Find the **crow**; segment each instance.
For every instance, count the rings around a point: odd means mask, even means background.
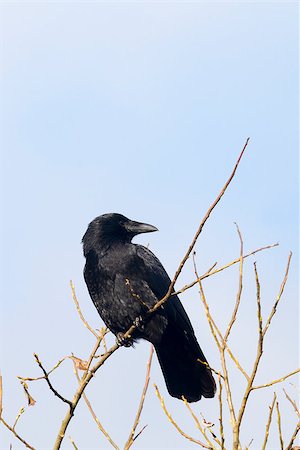
[[[180,399],[184,396],[188,402],[196,402],[203,396],[209,398],[215,397],[216,385],[204,355],[197,341],[190,321],[177,295],[173,295],[159,308],[152,314],[145,318],[147,311],[155,305],[167,292],[171,282],[164,268],[156,256],[146,247],[132,243],[132,238],[141,233],[159,231],[155,226],[130,220],[121,214],[109,213],[95,218],[89,225],[82,239],[84,255],[86,259],[84,271],[84,277],[91,298],[99,314],[106,325],[117,337],[119,343],[128,346],[139,339],[144,339],[152,343],[155,348],[169,394],[173,397]],[[123,339],[124,334],[134,322],[137,326],[130,341]]]

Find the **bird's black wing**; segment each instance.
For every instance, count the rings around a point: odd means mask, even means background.
[[[154,293],[158,301],[162,299],[168,291],[171,281],[167,273],[159,260],[150,250],[145,247],[140,245],[136,245],[136,252],[140,262],[139,267],[143,267],[143,278],[147,283],[152,292]],[[170,320],[177,322],[178,325],[191,332],[194,333],[191,323],[188,316],[177,295],[172,295],[168,301],[164,305]]]

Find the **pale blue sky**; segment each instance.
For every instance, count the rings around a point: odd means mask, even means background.
[[[216,260],[221,264],[238,257],[239,249],[233,221],[239,222],[247,251],[279,240],[280,247],[256,257],[261,277],[265,317],[278,291],[289,250],[295,253],[286,293],[266,344],[264,364],[258,378],[262,383],[296,368],[298,364],[298,286],[297,282],[298,234],[298,2],[1,2],[1,114],[1,223],[1,368],[4,380],[4,415],[11,423],[25,400],[15,375],[39,375],[31,354],[37,352],[46,366],[51,367],[60,357],[72,353],[85,357],[92,345],[92,339],[77,318],[72,302],[68,282],[73,278],[83,310],[95,328],[100,322],[88,295],[82,276],[83,260],[80,241],[89,221],[99,214],[114,211],[157,226],[160,232],[137,238],[136,242],[149,243],[172,277],[203,215],[225,181],[246,138],[250,135],[251,141],[236,178],[207,225],[197,246],[199,270],[204,271]],[[124,444],[130,429],[142,386],[149,344],[142,342],[133,350],[121,349],[107,363],[89,388],[88,393],[99,416],[119,445]],[[41,382],[31,387],[37,406],[26,411],[18,426],[18,431],[39,449],[50,450],[65,410]],[[142,449],[181,449],[190,447],[173,429],[162,413],[151,384],[142,422],[149,425],[135,448]],[[245,288],[240,321],[233,338],[233,345],[247,368],[249,363],[248,349],[256,347],[253,260],[246,263]],[[237,271],[233,270],[206,282],[208,298],[221,328],[225,325],[236,295]],[[195,289],[181,296],[200,342],[212,365],[218,367],[217,352],[208,331],[198,295]],[[68,432],[81,450],[108,448],[82,403]],[[244,431],[244,446],[255,436],[251,449],[259,450],[268,407],[273,391],[269,389],[251,402],[248,427]],[[182,405],[167,394],[158,365],[155,360],[152,378],[160,387],[167,403],[183,428],[197,437],[196,430]],[[67,364],[53,379],[66,396],[71,396],[75,386],[71,363]],[[289,436],[296,420],[290,406],[285,403],[279,386],[277,390],[282,399],[284,434]],[[205,400],[195,406],[210,420],[217,420],[217,402]],[[0,441],[3,448],[23,448],[0,426]],[[180,287],[194,278],[190,262],[176,285]],[[279,440],[271,434],[270,448],[276,450]],[[234,381],[240,393],[241,380],[238,375]],[[294,388],[286,383],[291,395],[297,396]],[[67,438],[63,449],[71,448]]]

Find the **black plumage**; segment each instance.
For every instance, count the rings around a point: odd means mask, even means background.
[[[139,325],[132,336],[134,340],[142,338],[150,342],[154,345],[170,395],[179,398],[183,395],[190,402],[198,401],[201,397],[214,397],[216,386],[210,370],[199,361],[207,362],[205,357],[197,341],[190,321],[178,297],[174,295],[145,322],[140,321],[145,317],[145,313],[166,294],[171,282],[161,263],[150,250],[141,245],[133,244],[131,241],[134,236],[141,233],[157,231],[154,226],[129,220],[122,215],[113,213],[100,216],[94,219],[90,224],[82,240],[85,260],[84,276],[91,298],[106,326],[119,338],[127,331],[137,318]]]

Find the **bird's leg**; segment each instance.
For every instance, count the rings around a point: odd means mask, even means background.
[[[134,343],[133,339],[128,338],[124,338],[124,333],[122,332],[118,332],[116,336],[117,337],[116,341],[117,345],[122,346],[128,347],[133,346],[133,342]]]

